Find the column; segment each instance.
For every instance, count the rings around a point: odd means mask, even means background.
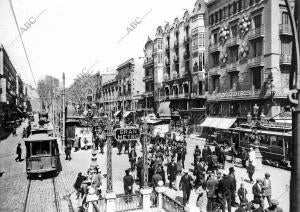
[[[109,123],[107,127],[106,126],[107,132],[107,189],[105,199],[106,197],[106,212],[114,212],[116,208],[115,201],[116,195],[113,191],[112,176],[112,138],[111,140],[112,132],[112,127]]]
[[[152,188],[142,188],[140,191],[142,195],[143,211],[146,211],[150,210],[151,206],[151,201],[150,197],[151,199]]]
[[[162,209],[162,192],[163,194],[166,190],[167,189],[163,186],[158,186],[160,187],[156,187],[155,189],[158,194],[157,203],[157,205],[158,209]]]
[[[65,123],[66,119],[65,114],[66,109],[65,102],[65,74],[64,72],[62,77],[63,79],[63,84],[62,99],[62,113],[63,115],[62,120],[63,118],[62,123],[62,146],[66,145],[65,144],[65,140],[66,136],[65,131]]]

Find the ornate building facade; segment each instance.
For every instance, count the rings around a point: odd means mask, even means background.
[[[207,88],[205,85],[206,75],[206,58],[207,54],[205,46],[206,40],[206,5],[205,1],[198,0],[195,4],[192,12],[186,11],[182,18],[175,18],[172,24],[167,23],[164,27],[159,26],[156,31],[155,38],[152,42],[149,38],[145,46],[145,53],[146,57],[151,58],[144,68],[146,72],[154,67],[153,82],[154,80],[154,99],[156,111],[162,116],[178,117],[179,114],[182,119],[190,120],[192,125],[204,118],[206,94]],[[160,113],[163,107],[169,110],[168,114]],[[152,64],[153,57],[153,66]]]
[[[233,116],[245,120],[248,114],[253,114],[253,108],[256,104],[259,108],[258,115],[264,115],[268,118],[276,117],[280,118],[280,114],[285,110],[285,106],[288,105],[287,95],[289,88],[289,81],[291,60],[292,38],[291,30],[287,13],[287,9],[283,0],[274,0],[270,1],[262,0],[214,0],[209,2],[207,6],[209,19],[208,35],[210,39],[208,45],[209,57],[208,55],[209,67],[209,94],[207,97],[209,114],[213,116],[220,116],[224,117]]]

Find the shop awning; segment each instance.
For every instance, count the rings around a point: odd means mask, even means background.
[[[206,127],[208,127],[220,129],[228,129],[233,125],[236,120],[236,118],[223,118],[211,117],[207,117],[203,123],[199,126]]]
[[[125,118],[131,114],[132,113],[134,113],[134,111],[127,111],[123,114],[123,118]]]
[[[114,117],[118,116],[119,115],[121,111],[117,111],[114,113]]]

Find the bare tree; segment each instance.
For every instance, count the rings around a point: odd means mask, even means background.
[[[52,97],[53,99],[55,91],[56,90],[57,90],[59,86],[59,81],[57,78],[47,75],[46,74],[45,78],[38,81],[38,86],[37,90],[40,97],[42,101],[41,100],[44,109],[45,108],[49,106]]]

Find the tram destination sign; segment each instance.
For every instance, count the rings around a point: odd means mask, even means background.
[[[115,130],[115,139],[119,141],[127,141],[138,140],[140,137],[140,130],[137,128],[118,128],[116,129]]]

